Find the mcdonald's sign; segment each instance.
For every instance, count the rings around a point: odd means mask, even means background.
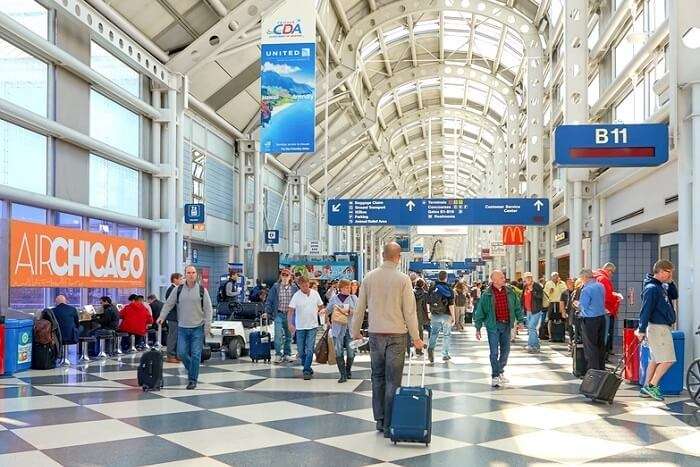
[[[525,227],[520,225],[504,225],[502,232],[502,241],[504,246],[522,246],[524,243],[524,235]]]

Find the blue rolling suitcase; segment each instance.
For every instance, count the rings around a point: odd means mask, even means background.
[[[423,443],[427,446],[431,443],[432,423],[432,389],[424,387],[424,383],[427,352],[423,352],[421,386],[405,386],[398,388],[394,397],[390,429],[390,438],[393,443],[404,442]],[[410,385],[412,358],[409,358],[408,383]]]
[[[259,361],[264,361],[268,363],[271,361],[271,338],[270,334],[267,330],[267,326],[265,326],[265,330],[263,330],[262,322],[262,316],[260,319],[260,329],[249,332],[249,354],[252,361],[256,363]]]
[[[678,395],[684,390],[684,335],[683,331],[672,331],[673,342],[676,357],[676,361],[661,379],[659,384],[662,394],[669,395]],[[640,358],[639,381],[642,386],[646,379],[647,368],[650,357],[650,349],[645,340],[640,347]]]

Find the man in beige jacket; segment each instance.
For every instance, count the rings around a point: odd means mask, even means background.
[[[397,388],[401,385],[406,347],[406,334],[409,334],[416,349],[422,349],[424,345],[419,334],[415,300],[410,278],[397,269],[401,256],[401,248],[396,242],[390,242],[384,247],[383,254],[384,261],[382,265],[368,273],[363,280],[357,307],[353,315],[352,326],[352,335],[354,339],[361,339],[361,328],[367,308],[369,311],[369,343],[370,347],[373,413],[378,431],[383,431],[385,438],[389,436],[393,398]]]

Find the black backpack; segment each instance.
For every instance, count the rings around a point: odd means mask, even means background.
[[[443,295],[438,291],[436,286],[432,286],[428,293],[428,303],[431,314],[445,314],[449,313],[449,300]]]

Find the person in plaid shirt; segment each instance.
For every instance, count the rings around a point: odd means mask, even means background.
[[[473,318],[476,331],[476,338],[480,341],[482,324],[486,327],[488,338],[492,371],[492,387],[500,387],[508,382],[504,375],[504,371],[510,350],[510,334],[514,323],[521,323],[523,318],[521,304],[512,288],[506,284],[505,276],[502,271],[496,269],[490,274],[491,284],[482,293]]]
[[[279,280],[272,287],[265,303],[265,309],[268,319],[274,319],[275,331],[275,356],[273,361],[276,365],[291,360],[291,346],[292,336],[288,324],[287,314],[289,303],[292,297],[298,289],[297,285],[292,282],[292,278],[290,270],[285,268],[281,270]]]

